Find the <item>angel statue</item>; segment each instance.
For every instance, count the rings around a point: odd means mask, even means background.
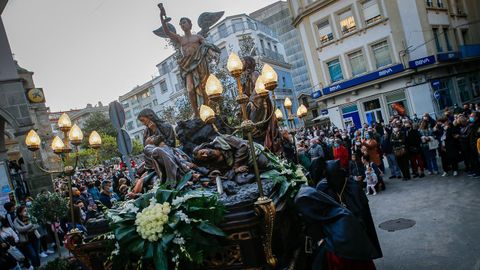
[[[204,42],[210,27],[214,24],[223,16],[224,12],[208,13],[202,13],[198,19],[198,24],[202,30],[197,34],[192,34],[192,23],[190,19],[184,17],[180,19],[179,25],[184,32],[183,36],[177,34],[175,28],[172,24],[168,23],[172,18],[167,17],[162,2],[158,6],[160,10],[160,16],[162,27],[154,31],[155,34],[163,38],[169,38],[180,52],[181,57],[177,61],[180,71],[181,76],[185,84],[190,102],[196,117],[199,118],[199,101],[203,101],[203,104],[208,104],[208,97],[205,91],[205,85],[210,73],[208,66],[209,56],[214,57],[220,53],[220,49],[217,46]]]

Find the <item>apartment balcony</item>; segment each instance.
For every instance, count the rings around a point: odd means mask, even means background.
[[[283,55],[279,53],[269,49],[262,49],[260,53],[262,57],[269,59],[274,60],[278,62],[286,63],[285,59]]]
[[[207,39],[206,38],[207,42],[214,44],[221,39],[226,38],[232,34],[245,33],[248,31],[258,31],[266,35],[271,38],[278,39],[278,35],[272,30],[270,28],[259,22],[251,20],[241,22],[233,23],[227,26],[223,27],[217,27],[209,32]]]

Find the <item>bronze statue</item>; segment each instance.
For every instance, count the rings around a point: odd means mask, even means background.
[[[187,90],[189,100],[194,111],[195,117],[199,118],[199,103],[198,96],[203,100],[203,104],[208,104],[209,99],[205,91],[205,84],[210,73],[208,66],[208,57],[220,53],[220,49],[214,45],[205,42],[205,37],[210,27],[223,16],[223,12],[211,13],[205,13],[201,14],[198,21],[202,31],[198,34],[192,34],[192,23],[190,19],[184,17],[180,19],[180,27],[185,32],[183,36],[177,34],[173,25],[169,24],[170,18],[166,16],[166,12],[161,2],[158,6],[160,10],[160,16],[162,27],[153,32],[163,38],[169,38],[180,51],[181,56],[178,60],[179,69]]]

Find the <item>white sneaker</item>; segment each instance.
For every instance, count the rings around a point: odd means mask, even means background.
[[[377,195],[376,191],[375,193],[374,191],[373,195]]]
[[[444,177],[448,176],[448,173],[446,172],[445,171],[442,175],[442,177]]]
[[[432,175],[432,172],[431,171],[427,171],[426,174],[428,175]]]
[[[46,253],[42,252],[38,255],[43,258],[48,257],[48,255]]]
[[[49,249],[45,252],[48,254],[53,254],[56,252],[53,250]]]
[[[454,171],[453,174],[453,176],[458,176],[458,172],[456,171]]]

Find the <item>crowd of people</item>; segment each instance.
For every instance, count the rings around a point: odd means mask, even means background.
[[[396,115],[387,122],[364,124],[360,129],[353,126],[343,129],[331,126],[327,128],[300,129],[294,132],[281,131],[284,158],[303,166],[310,180],[315,184],[325,177],[325,161],[338,160],[342,169],[347,172],[349,177],[361,184],[366,194],[375,195],[386,188],[384,178],[409,180],[413,178],[422,178],[428,175],[457,176],[459,172],[459,163],[463,161],[466,174],[474,178],[480,178],[479,154],[480,148],[480,131],[479,106],[467,104],[460,110],[446,110],[444,116],[435,120],[430,114],[424,114],[421,118]],[[148,170],[140,159],[130,165],[136,172],[134,180],[129,178],[128,169],[123,162],[116,165],[99,166],[94,169],[79,170],[72,178],[72,190],[74,209],[73,221],[69,214],[65,219],[53,224],[36,224],[30,220],[28,209],[34,199],[27,197],[19,203],[9,202],[4,205],[7,214],[1,217],[0,237],[1,263],[11,269],[22,267],[29,269],[38,268],[42,257],[46,257],[53,253],[55,246],[54,237],[56,233],[60,239],[75,225],[77,229],[87,234],[97,231],[104,209],[113,208],[116,202],[136,197],[146,189],[152,186],[153,170]],[[61,177],[54,180],[54,191],[69,197],[69,186],[66,178]],[[196,149],[197,161],[222,153],[216,152],[214,143],[204,149]],[[192,164],[187,162],[186,169],[195,168]],[[436,163],[439,156],[442,164]],[[148,121],[147,127],[153,125]],[[241,171],[241,165],[236,170]]]
[[[300,129],[293,135],[285,130],[282,134],[283,144],[286,158],[293,162],[298,162],[309,171],[311,179],[318,182],[322,176],[318,160],[339,160],[342,168],[346,170],[352,178],[362,183],[365,188],[366,193],[375,195],[379,190],[385,189],[384,177],[388,166],[390,179],[397,178],[405,181],[415,178],[422,178],[426,175],[435,175],[439,174],[443,177],[459,175],[459,164],[463,161],[465,172],[469,177],[480,178],[479,156],[480,148],[480,104],[465,104],[462,109],[457,108],[452,111],[447,108],[442,118],[434,119],[430,114],[426,113],[420,118],[416,115],[412,117],[397,115],[390,118],[388,122],[365,124],[358,129],[352,125],[346,129],[341,129],[331,126],[327,128]],[[439,156],[442,164],[437,164]],[[298,153],[295,157],[295,147]]]

